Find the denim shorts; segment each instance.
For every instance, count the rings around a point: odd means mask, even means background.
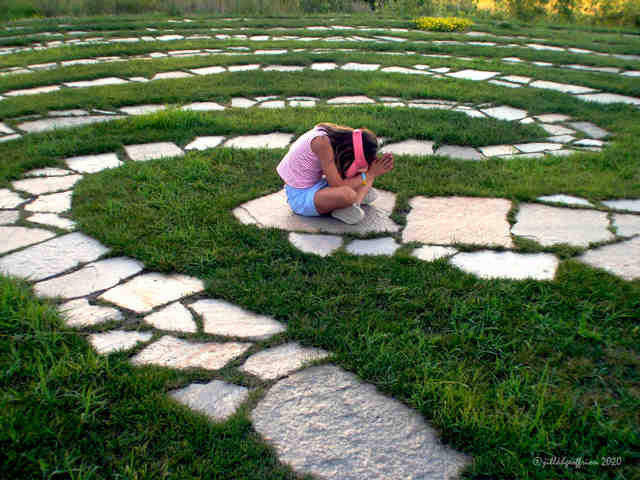
[[[294,212],[294,213],[305,216],[318,216],[320,215],[316,209],[314,201],[315,193],[321,189],[328,187],[328,183],[325,178],[323,179],[311,187],[298,189],[285,184],[285,190],[288,204]]]

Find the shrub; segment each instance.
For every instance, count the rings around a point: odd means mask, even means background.
[[[455,17],[418,17],[414,21],[418,29],[443,32],[462,31],[466,30],[472,26],[473,22],[467,19]]]

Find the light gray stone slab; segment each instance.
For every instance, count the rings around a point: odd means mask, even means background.
[[[582,139],[580,140],[575,142],[573,146],[586,147],[603,147],[605,143],[606,142],[600,141],[602,140],[588,139]]]
[[[568,124],[573,128],[582,132],[592,138],[599,139],[604,138],[609,135],[609,132],[589,122],[573,122]]]
[[[224,336],[238,337],[253,340],[264,340],[287,329],[284,325],[269,317],[250,312],[222,300],[208,299],[202,299],[190,305],[190,308],[203,318],[203,328],[205,333]]]
[[[123,118],[122,116],[112,115],[89,115],[91,116],[77,117],[69,117],[51,118],[24,122],[18,125],[18,128],[29,133],[35,133],[64,128],[69,128]]]
[[[354,240],[346,246],[346,252],[356,255],[371,255],[375,256],[379,255],[386,256],[392,256],[400,246],[393,238],[389,237],[372,239],[362,240]]]
[[[633,212],[640,212],[640,199],[623,199],[619,200],[609,200],[601,202],[608,207],[615,210],[625,210]]]
[[[193,74],[181,71],[173,71],[169,72],[164,72],[158,73],[153,76],[151,80],[177,79],[191,77],[193,76]]]
[[[131,363],[135,365],[154,365],[178,369],[195,368],[201,368],[209,370],[216,370],[222,368],[228,363],[243,354],[251,347],[252,343],[237,343],[233,342],[221,343],[193,343],[167,335],[147,347],[131,359]]]
[[[596,249],[590,250],[577,259],[596,268],[603,269],[626,280],[635,280],[640,278],[640,236],[633,239],[612,245],[607,245]]]
[[[454,479],[471,460],[440,443],[437,433],[426,424],[421,415],[395,400],[382,395],[371,385],[362,383],[357,377],[334,366],[318,366],[303,370],[276,383],[250,414],[255,428],[275,449],[280,461],[291,466],[296,473],[343,480],[370,479]]]
[[[425,245],[421,247],[414,250],[411,255],[421,260],[430,262],[442,258],[451,256],[457,254],[458,250],[452,247],[446,247]]]
[[[257,70],[261,67],[260,66],[259,64],[250,64],[246,65],[233,65],[228,67],[229,72],[235,72],[248,71]]]
[[[201,280],[183,275],[176,274],[168,275],[157,273],[148,273],[136,277],[107,291],[98,298],[139,313],[147,313],[157,307],[204,290],[204,285]]]
[[[533,142],[535,143],[516,144],[515,147],[519,150],[524,153],[533,153],[545,151],[558,150],[562,148],[562,145],[560,144],[541,142]]]
[[[66,159],[65,162],[70,169],[83,173],[94,173],[109,168],[114,168],[119,167],[122,163],[115,153],[106,153],[104,154],[91,155],[74,157]]]
[[[236,98],[232,98],[231,105],[231,107],[240,108],[249,108],[258,103],[254,101],[246,98],[242,98],[234,97]]]
[[[75,222],[69,219],[61,217],[56,214],[50,213],[37,213],[28,217],[27,219],[29,222],[41,224],[55,227],[61,229],[70,231],[75,229]]]
[[[75,232],[60,236],[17,252],[8,255],[0,259],[0,272],[35,281],[42,280],[48,277],[59,274],[82,263],[91,262],[110,251],[97,241],[79,232]]]
[[[505,81],[512,82],[522,84],[527,84],[532,80],[530,77],[514,75],[509,75],[501,77],[502,80],[507,80]]]
[[[228,140],[224,143],[224,147],[245,149],[260,148],[274,149],[287,147],[293,138],[293,134],[283,133],[271,133],[269,134],[255,135],[239,136]]]
[[[110,77],[108,78],[103,78],[92,80],[85,81],[65,82],[64,85],[71,88],[83,88],[99,86],[115,85],[128,83],[128,81],[115,77]]]
[[[581,86],[567,84],[549,81],[537,80],[528,85],[535,88],[548,89],[564,93],[573,94],[578,94],[594,92],[596,90]]]
[[[281,100],[270,100],[272,101],[267,101],[260,104],[259,107],[261,108],[265,108],[278,109],[285,108],[285,101]]]
[[[474,148],[470,147],[457,146],[453,145],[441,145],[434,154],[442,156],[447,156],[452,158],[466,160],[482,160],[486,158]]]
[[[37,295],[45,297],[52,297],[71,298],[84,296],[113,287],[121,281],[138,273],[143,270],[143,264],[138,261],[125,257],[118,257],[103,260],[89,264],[75,272],[50,279],[36,284],[33,289]]]
[[[622,75],[632,77],[640,77],[640,71],[635,71],[629,70],[622,73],[620,74]]]
[[[61,176],[68,175],[74,173],[69,170],[57,168],[48,167],[46,168],[36,169],[29,171],[24,174],[25,177],[39,177],[46,176],[44,177],[55,176]]]
[[[260,49],[262,50],[257,50],[253,53],[256,55],[279,55],[286,54],[288,50],[284,49],[268,49],[270,50]]]
[[[508,155],[512,154],[517,153],[517,149],[511,145],[494,145],[490,146],[478,147],[484,156],[488,157],[504,155]]]
[[[226,68],[225,68],[221,66],[212,66],[208,67],[204,67],[200,68],[192,69],[189,71],[197,75],[204,75],[217,74],[226,72]]]
[[[572,155],[578,152],[576,150],[566,149],[561,149],[559,150],[555,150],[546,152],[546,154],[553,156],[560,156],[562,157]]]
[[[486,279],[500,278],[518,280],[530,279],[541,280],[552,280],[555,276],[559,262],[558,258],[551,254],[542,253],[534,254],[524,254],[512,252],[496,252],[488,250],[476,252],[460,252],[448,262],[464,271]]]
[[[70,210],[71,206],[72,190],[63,192],[41,195],[35,200],[24,207],[26,211],[50,213],[62,213]]]
[[[344,70],[359,71],[365,71],[365,72],[378,70],[381,64],[366,64],[354,62],[348,62],[340,68]]]
[[[284,189],[278,192],[248,202],[233,210],[233,215],[245,224],[254,224],[261,228],[279,228],[285,230],[297,232],[340,234],[359,234],[393,232],[399,231],[400,227],[389,218],[395,204],[395,195],[388,192],[377,190],[379,196],[374,205],[362,205],[365,215],[364,219],[356,225],[348,225],[329,216],[311,217],[300,216],[293,213],[287,203]]]
[[[10,97],[14,96],[35,95],[44,93],[48,93],[60,90],[60,86],[56,85],[49,86],[45,86],[32,88],[9,91],[2,94]]]
[[[182,110],[191,111],[221,111],[226,108],[214,102],[195,102],[186,105],[181,108]]]
[[[6,209],[9,208],[15,208],[27,201],[27,199],[12,191],[8,189],[0,189],[0,208]]]
[[[312,107],[316,106],[316,101],[314,100],[292,100],[288,102],[291,107]]]
[[[146,316],[144,320],[154,327],[161,330],[176,331],[191,333],[197,332],[197,326],[190,311],[178,301],[165,307],[158,311]]]
[[[500,72],[487,71],[483,71],[471,69],[467,69],[452,73],[447,73],[447,76],[462,79],[477,81],[484,81],[489,79],[495,76],[500,74]]]
[[[14,130],[9,127],[4,123],[0,122],[0,133],[3,134],[14,134],[15,132]]]
[[[264,350],[253,355],[247,359],[240,369],[245,372],[255,375],[264,380],[271,380],[286,376],[302,367],[307,363],[323,359],[328,357],[329,353],[323,350],[314,348],[306,348],[301,346],[297,343],[290,343]]]
[[[593,94],[579,95],[576,97],[585,101],[598,103],[603,104],[607,104],[620,103],[629,104],[633,105],[640,106],[640,98],[610,93],[591,93]]]
[[[372,104],[376,102],[374,100],[366,96],[342,96],[336,97],[327,100],[327,104],[331,105],[350,104]]]
[[[406,140],[404,141],[385,145],[381,150],[381,153],[392,153],[398,155],[409,155],[424,156],[431,155],[435,152],[433,150],[434,142],[418,140]]]
[[[560,194],[555,195],[543,196],[536,198],[536,200],[544,202],[561,203],[561,204],[582,206],[591,207],[595,206],[592,203],[585,199],[578,197],[568,195]]]
[[[399,73],[403,74],[422,75],[432,75],[432,73],[427,71],[418,70],[414,70],[409,68],[396,66],[390,67],[384,67],[379,71],[386,73]]]
[[[56,235],[52,231],[36,228],[29,228],[18,226],[0,226],[0,254],[28,246],[51,238]]]
[[[164,105],[139,105],[135,106],[124,107],[119,109],[120,111],[129,115],[143,115],[160,111],[165,110],[167,107]]]
[[[214,380],[206,384],[192,384],[184,388],[171,392],[170,396],[180,403],[183,404],[196,411],[204,414],[214,421],[217,422],[223,421],[233,415],[237,409],[248,397],[249,392],[247,388],[231,384],[218,380]]]
[[[563,122],[569,120],[570,118],[569,116],[561,114],[542,114],[544,115],[539,115],[534,117],[541,122],[548,123],[552,123]]]
[[[166,158],[185,155],[184,153],[178,146],[171,142],[158,142],[154,143],[133,145],[128,145],[124,146],[127,155],[134,161],[146,161],[156,159]]]
[[[493,118],[510,121],[523,119],[523,118],[527,117],[528,113],[527,111],[507,106],[498,106],[500,107],[495,107],[483,109],[480,110],[485,114]]]
[[[550,141],[550,142],[555,143],[560,143],[565,144],[570,143],[575,140],[575,137],[574,137],[570,135],[557,135],[555,136],[551,136],[546,139]]]
[[[18,221],[20,215],[19,211],[15,210],[2,210],[0,213],[0,225],[12,224]]]
[[[333,70],[337,68],[337,64],[332,62],[315,62],[311,64],[311,69],[317,71],[326,71]]]
[[[614,236],[608,229],[609,223],[606,213],[596,211],[562,208],[526,203],[521,205],[516,218],[516,223],[512,229],[512,233],[535,241],[544,246],[550,246],[558,244],[567,244],[575,246],[587,247],[591,242],[599,242],[613,240]]]
[[[513,247],[507,215],[511,207],[511,202],[505,199],[491,198],[456,197],[414,197],[409,203],[412,209],[407,216],[407,225],[404,229],[402,239],[404,243],[414,241],[429,244],[448,245],[458,243],[466,244],[502,246],[508,248]]]
[[[65,318],[65,324],[70,327],[76,328],[80,328],[97,325],[109,321],[120,321],[124,318],[122,314],[119,310],[110,307],[106,307],[98,305],[90,305],[87,299],[83,298],[67,302],[59,306],[58,310],[62,313]]]
[[[27,192],[33,195],[38,195],[71,189],[82,177],[81,175],[67,175],[67,176],[36,178],[32,178],[11,182],[14,189]]]
[[[108,332],[89,335],[89,341],[94,348],[98,353],[103,355],[112,353],[117,351],[128,350],[134,347],[139,343],[143,343],[149,341],[153,334],[149,332],[123,331],[122,329]]]
[[[264,68],[264,71],[268,71],[289,72],[299,72],[304,70],[305,68],[304,66],[290,65],[271,65]]]
[[[621,236],[631,236],[640,234],[640,215],[619,214],[615,214],[613,217],[613,226],[615,226],[617,230],[617,234]]]
[[[304,234],[292,232],[288,236],[289,241],[293,246],[306,253],[310,253],[324,257],[332,254],[342,246],[343,240],[341,236],[334,235]]]
[[[576,132],[573,130],[559,125],[547,124],[539,124],[545,131],[551,135],[568,135],[573,134]]]
[[[185,150],[205,150],[210,148],[214,148],[219,145],[224,141],[225,137],[219,136],[209,136],[205,137],[198,137],[195,139],[185,147]]]

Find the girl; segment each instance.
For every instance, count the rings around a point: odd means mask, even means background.
[[[367,129],[354,129],[329,123],[321,123],[298,138],[291,146],[288,152],[277,167],[277,172],[285,183],[285,189],[288,203],[295,213],[305,216],[317,216],[328,213],[347,224],[355,224],[361,221],[365,215],[360,205],[371,203],[376,196],[371,187],[377,177],[390,171],[393,167],[393,156],[389,153],[377,158],[378,140],[374,133]]]

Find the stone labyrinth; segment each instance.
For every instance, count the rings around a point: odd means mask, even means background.
[[[133,364],[217,370],[241,358],[240,370],[261,379],[270,388],[250,415],[256,430],[275,448],[279,458],[299,472],[326,478],[455,478],[472,459],[443,445],[418,413],[376,391],[374,387],[329,363],[331,353],[290,343],[266,349],[259,343],[287,330],[281,322],[217,299],[203,297],[204,283],[197,278],[151,272],[133,258],[106,258],[110,248],[76,230],[69,215],[74,185],[83,177],[127,162],[184,156],[184,151],[217,148],[286,148],[294,138],[290,134],[275,132],[261,135],[195,137],[184,149],[172,142],[125,146],[126,159],[115,152],[65,158],[66,167],[32,170],[0,191],[0,272],[29,280],[38,296],[62,300],[59,306],[68,326],[79,329],[106,325],[104,330],[87,337],[99,354],[139,348],[130,360]],[[561,259],[551,253],[521,254],[513,241],[518,236],[548,247],[564,244],[586,249],[577,260],[627,280],[640,279],[640,199],[612,199],[598,203],[560,193],[518,205],[513,225],[507,219],[515,205],[502,198],[412,197],[405,227],[399,226],[390,217],[396,202],[395,193],[378,190],[378,200],[365,208],[365,221],[350,227],[329,217],[305,218],[291,214],[282,191],[237,206],[233,213],[241,224],[289,230],[288,242],[307,254],[326,256],[341,250],[353,255],[393,255],[404,244],[412,245],[411,255],[423,262],[443,261],[481,278],[553,280]],[[443,155],[466,161],[482,161],[490,157],[525,158],[604,149],[609,132],[596,125],[551,112],[536,116],[507,105],[473,105],[435,99],[407,101],[391,97],[374,98],[363,94],[324,100],[312,97],[285,97],[233,98],[229,106],[205,101],[181,107],[194,110],[223,110],[229,108],[276,108],[364,104],[455,110],[471,116],[538,124],[550,134],[545,142],[473,148],[446,144],[434,150],[434,142],[412,139],[382,145],[381,151],[404,155]],[[413,68],[387,66],[383,71],[412,75],[436,75],[515,87],[551,88],[588,101],[640,104],[640,100],[582,87],[471,69],[456,71],[416,63]],[[0,141],[9,141],[27,134],[163,110],[166,105],[134,105],[114,111],[65,110],[26,120],[17,119],[0,124]],[[169,392],[169,396],[216,421],[225,421],[249,396],[248,388],[216,380]],[[78,88],[247,70],[302,71],[306,67],[248,64],[231,67],[214,66],[188,71],[170,71],[152,78],[106,78],[4,92],[3,97],[38,94],[68,88]],[[379,70],[380,64],[314,63],[311,70]],[[5,75],[66,67],[65,62],[5,70]],[[149,38],[95,38],[72,43],[143,42]],[[64,42],[1,49],[0,54],[62,46]],[[209,55],[214,51],[195,50],[153,54],[147,57]],[[189,334],[211,334],[227,340],[190,342]],[[156,31],[154,40],[177,41],[185,37]],[[124,328],[130,318],[140,318],[145,328],[136,331]],[[85,64],[126,60],[118,57],[74,60]],[[400,36],[374,36],[378,42],[403,42]],[[639,76],[638,70],[616,71],[612,74]],[[554,49],[539,42],[522,48]],[[277,35],[257,38],[246,40],[279,41]],[[458,251],[460,245],[473,246],[472,251]],[[232,32],[214,36],[223,40]]]

